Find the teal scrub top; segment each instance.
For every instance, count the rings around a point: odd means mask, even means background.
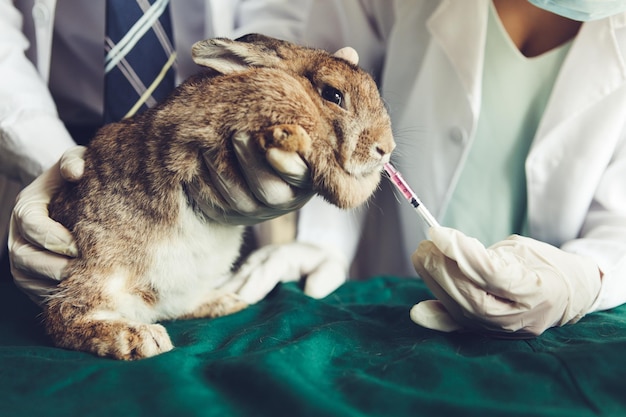
[[[455,228],[480,240],[486,247],[514,233],[525,234],[527,205],[526,182],[524,164],[533,138],[562,63],[571,45],[571,41],[536,57],[528,58],[521,53],[508,35],[492,5],[489,13],[482,84],[482,104],[476,132],[465,159],[460,176],[442,219],[442,225]]]

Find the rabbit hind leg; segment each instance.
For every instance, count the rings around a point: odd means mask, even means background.
[[[56,346],[63,348],[88,352],[101,356],[124,360],[135,360],[149,357],[172,350],[173,346],[166,329],[162,325],[133,322],[120,317],[116,313],[100,312],[59,322],[58,318],[53,311],[47,310],[44,315],[45,319],[46,329]],[[112,316],[106,319],[105,316]]]
[[[79,274],[71,276],[59,285],[60,290],[45,303],[43,312],[44,324],[47,332],[56,346],[68,349],[86,351],[97,355],[126,360],[140,359],[156,355],[173,349],[172,343],[164,327],[158,324],[151,324],[154,318],[152,305],[157,301],[142,293],[134,293],[125,287],[126,275],[121,273],[110,275],[92,272],[91,274]]]

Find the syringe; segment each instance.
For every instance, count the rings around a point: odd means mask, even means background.
[[[406,182],[398,170],[390,163],[384,163],[384,169],[389,179],[402,194],[406,199],[414,208],[423,220],[431,227],[440,226],[437,221],[423,204],[414,192]]]

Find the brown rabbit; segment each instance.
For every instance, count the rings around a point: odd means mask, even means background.
[[[160,320],[223,316],[247,307],[236,295],[217,289],[230,277],[241,246],[242,226],[223,225],[205,217],[194,198],[219,208],[224,204],[214,189],[202,158],[210,158],[215,168],[235,181],[243,181],[230,138],[239,132],[248,132],[259,146],[259,152],[272,146],[298,152],[309,165],[314,190],[339,207],[346,208],[362,204],[379,184],[382,163],[387,162],[394,145],[389,118],[373,80],[354,64],[321,51],[258,35],[248,35],[235,41],[220,38],[197,42],[192,49],[195,62],[211,69],[185,81],[162,103],[140,115],[101,128],[85,153],[85,174],[77,184],[67,184],[50,202],[50,215],[72,230],[80,254],[68,264],[68,276],[44,304],[45,327],[56,345],[120,359],[136,359],[152,356],[174,348],[164,327],[154,323]],[[191,184],[197,192],[189,194]]]

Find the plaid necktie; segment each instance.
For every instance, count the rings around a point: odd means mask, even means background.
[[[173,46],[172,29],[169,12],[169,0],[107,0],[106,19],[105,60],[104,123],[115,122],[151,107],[164,98],[174,88],[175,82],[174,66],[176,55]]]

